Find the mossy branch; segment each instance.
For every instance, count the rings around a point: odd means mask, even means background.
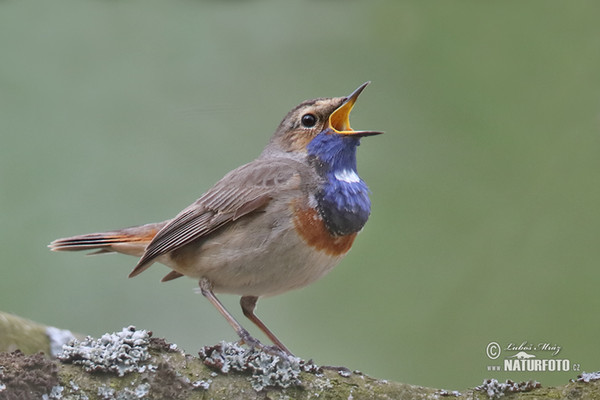
[[[236,345],[223,344],[206,349],[203,360],[199,357],[185,354],[161,339],[149,339],[145,331],[125,329],[119,334],[108,335],[93,343],[90,338],[83,350],[73,345],[69,354],[63,356],[63,361],[39,353],[50,354],[51,344],[47,327],[0,311],[0,399],[41,398],[46,394],[48,399],[234,399],[310,399],[428,399],[453,398],[488,399],[488,392],[480,390],[467,389],[457,393],[449,393],[443,390],[381,380],[344,370],[324,370],[308,365],[304,366],[292,385],[287,387],[271,386],[258,390],[252,376],[258,370],[237,372],[234,363],[229,364],[230,372],[226,374],[214,369],[223,369],[223,363],[227,357],[242,364],[248,360],[239,361],[239,354],[231,354]],[[505,393],[511,399],[600,399],[600,379],[589,382],[572,382],[560,387],[538,388],[528,385],[527,392]],[[127,352],[113,358],[103,358],[103,363],[84,362],[85,357],[95,357],[93,345],[101,342]],[[119,343],[110,343],[114,337],[124,339]],[[210,356],[217,350],[230,353]],[[106,357],[106,348],[100,357]],[[254,354],[254,363],[260,359]]]

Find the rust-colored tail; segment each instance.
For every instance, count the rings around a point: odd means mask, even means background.
[[[58,239],[50,243],[48,247],[53,251],[64,251],[97,250],[93,254],[116,252],[141,257],[146,247],[157,233],[166,223],[164,222],[149,224],[105,232],[88,234]]]

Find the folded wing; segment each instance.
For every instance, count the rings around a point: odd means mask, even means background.
[[[301,176],[306,173],[304,165],[296,161],[285,159],[275,161],[271,160],[258,159],[230,172],[199,199],[181,212],[158,232],[146,248],[144,253],[136,266],[129,276],[133,277],[144,271],[160,256],[173,251],[195,240],[210,234],[219,228],[251,213],[263,211],[274,197],[289,190],[299,189],[302,181]]]

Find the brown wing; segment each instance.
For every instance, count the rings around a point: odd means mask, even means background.
[[[175,250],[199,238],[207,235],[219,228],[248,214],[263,209],[277,193],[300,187],[301,180],[300,176],[305,174],[306,166],[296,161],[286,159],[274,160],[258,159],[230,172],[193,204],[185,209],[159,231],[150,243],[134,269],[129,276],[136,276],[150,266],[155,258]]]

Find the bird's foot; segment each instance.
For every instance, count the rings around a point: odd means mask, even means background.
[[[288,351],[282,349],[275,345],[269,346],[265,345],[257,339],[252,336],[245,330],[239,332],[240,339],[239,344],[245,344],[250,347],[257,349],[266,353],[270,355],[277,356],[283,359],[289,359],[289,357],[296,357]]]

